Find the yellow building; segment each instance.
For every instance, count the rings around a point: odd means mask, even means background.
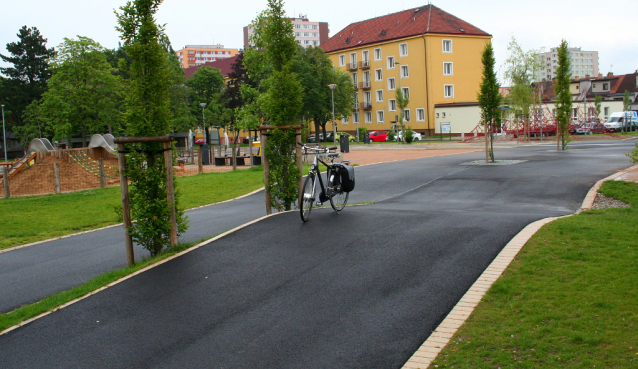
[[[407,10],[351,24],[331,38],[321,46],[330,57],[334,65],[349,72],[357,89],[355,106],[351,117],[338,122],[338,130],[356,131],[356,124],[369,130],[391,129],[399,113],[396,106],[395,91],[399,88],[409,95],[410,101],[405,110],[404,124],[419,132],[431,135],[438,131],[435,115],[435,106],[475,103],[482,75],[481,53],[486,43],[490,41],[491,35],[452,15],[432,5]]]

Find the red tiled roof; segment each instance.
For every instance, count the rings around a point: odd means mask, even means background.
[[[219,69],[223,76],[227,76],[232,70],[232,66],[235,62],[239,54],[231,57],[218,60],[217,61],[204,63],[194,67],[190,67],[185,69],[185,80],[189,79],[197,70],[203,66],[208,66],[214,68]]]
[[[468,23],[432,5],[426,5],[421,7],[407,10],[351,24],[320,46],[327,52],[331,52],[363,45],[424,34],[451,34],[485,36],[491,35]]]

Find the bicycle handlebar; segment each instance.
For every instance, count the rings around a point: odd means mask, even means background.
[[[307,146],[307,145],[300,142],[296,142],[305,150],[311,150],[320,153],[327,153],[331,150],[335,150],[337,149],[336,145],[335,147],[324,147],[318,146],[320,147],[315,147]]]

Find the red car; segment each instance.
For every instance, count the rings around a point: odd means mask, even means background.
[[[385,142],[388,134],[388,131],[383,130],[381,131],[375,131],[370,134],[370,140],[376,142]]]

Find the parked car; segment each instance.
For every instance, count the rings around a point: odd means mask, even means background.
[[[311,134],[307,137],[306,138],[306,142],[313,143],[315,143],[316,142],[315,137],[315,133]],[[320,141],[325,141],[323,133],[320,133],[319,136]]]
[[[245,137],[242,139],[242,143],[244,144],[248,144],[249,142],[249,137]],[[253,138],[253,142],[257,142],[259,141],[259,137],[258,136],[254,136]]]
[[[370,140],[376,142],[381,142],[386,141],[387,135],[388,135],[388,131],[384,130],[379,130],[381,131],[374,131],[370,133]]]
[[[348,133],[342,132],[337,132],[337,136],[336,141],[338,144],[340,141],[341,134],[342,135],[344,135]],[[355,136],[348,134],[349,135],[348,140],[350,142],[354,142],[355,140]]]
[[[413,141],[418,141],[422,140],[422,135],[419,133],[415,131],[413,131]],[[403,138],[403,131],[397,132],[395,139],[396,141],[404,139]]]

